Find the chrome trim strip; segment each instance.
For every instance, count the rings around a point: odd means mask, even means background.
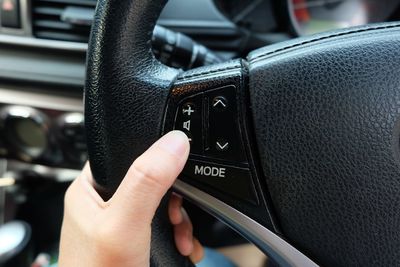
[[[179,193],[222,221],[258,247],[268,256],[281,266],[288,267],[317,267],[318,265],[287,242],[266,228],[249,217],[210,195],[184,182],[178,180],[175,183],[173,188]]]
[[[20,0],[20,5],[21,23],[24,34],[28,36],[32,36],[32,24],[31,5],[31,0]]]
[[[88,46],[86,43],[82,43],[62,41],[50,40],[44,39],[40,39],[33,37],[17,36],[13,36],[4,34],[0,34],[0,43],[3,44],[23,46],[38,48],[43,48],[61,50],[67,50],[71,51],[76,52],[86,53]]]
[[[28,106],[38,108],[50,109],[62,111],[75,112],[83,112],[83,103],[82,99],[64,96],[59,96],[47,94],[44,92],[31,92],[14,89],[8,89],[0,87],[0,104]]]

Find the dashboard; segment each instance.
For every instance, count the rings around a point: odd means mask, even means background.
[[[85,61],[88,41],[96,4],[96,0],[0,0],[0,157],[27,163],[60,168],[79,169],[87,159],[86,154],[83,114],[82,95],[85,78]],[[279,1],[265,0],[170,0],[158,21],[158,25],[171,31],[181,33],[214,57],[203,62],[210,63],[217,58],[222,61],[246,56],[248,52],[257,48],[294,38],[323,31],[372,23],[396,20],[400,18],[400,0],[283,0]],[[170,48],[169,37],[175,35],[169,33],[161,41],[161,54]]]

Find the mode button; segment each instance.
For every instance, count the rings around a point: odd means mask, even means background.
[[[258,202],[255,191],[254,185],[252,181],[251,173],[249,169],[200,161],[196,160],[189,160],[184,168],[182,180],[189,183],[197,186],[207,192],[211,188],[220,192],[225,195],[229,195],[236,198],[245,200],[257,204]]]

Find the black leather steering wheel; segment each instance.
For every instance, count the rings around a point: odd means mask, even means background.
[[[164,133],[174,129],[184,130],[192,140],[190,159],[174,189],[220,218],[257,245],[274,260],[285,266],[313,266],[317,263],[326,266],[400,266],[400,23],[372,25],[332,32],[286,42],[254,51],[246,58],[184,72],[164,66],[155,60],[151,50],[151,34],[166,0],[99,0],[89,46],[85,95],[85,110],[90,164],[100,192],[106,200],[113,194],[132,162]],[[151,266],[192,266],[190,262],[176,252],[166,213],[164,200],[153,223]]]

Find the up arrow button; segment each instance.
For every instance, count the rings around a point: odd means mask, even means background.
[[[223,97],[221,96],[217,96],[219,97],[214,98],[213,103],[213,108],[220,110],[223,110],[227,108],[228,104],[227,100]]]

